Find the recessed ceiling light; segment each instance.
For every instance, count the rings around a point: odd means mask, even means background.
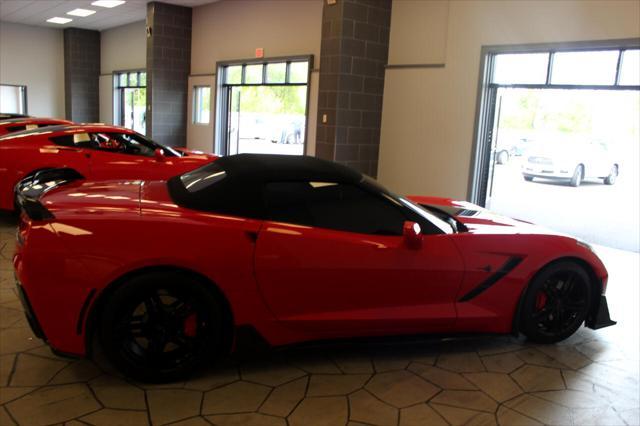
[[[59,17],[52,17],[54,18],[47,19],[46,23],[47,22],[57,24],[65,24],[72,21],[72,19]]]
[[[68,15],[76,16],[81,17],[86,17],[96,13],[95,11],[86,9],[78,8],[73,10],[66,13]]]
[[[123,4],[127,1],[119,0],[98,0],[93,2],[92,1],[91,5],[96,6],[108,8],[112,8]]]

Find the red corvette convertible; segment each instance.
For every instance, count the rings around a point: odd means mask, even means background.
[[[28,130],[31,130],[56,125],[69,125],[74,123],[68,120],[34,117],[22,117],[22,118],[0,119],[0,136],[6,135],[6,134]]]
[[[162,182],[137,180],[88,182],[61,171],[43,184],[36,179],[22,185],[20,199],[23,212],[18,234],[18,247],[14,262],[18,288],[34,331],[60,353],[85,356],[94,333],[108,356],[123,372],[142,380],[162,381],[180,378],[213,356],[229,352],[242,336],[256,334],[273,346],[310,340],[397,334],[477,332],[486,333],[522,333],[535,342],[551,343],[567,338],[584,323],[593,329],[611,325],[605,295],[608,271],[587,244],[565,236],[555,235],[533,225],[496,215],[477,206],[442,198],[400,197],[352,169],[316,158],[243,154],[219,159],[205,166]]]
[[[25,131],[0,137],[0,209],[13,210],[15,197],[14,188],[19,181],[40,171],[55,168],[71,168],[83,176],[94,179],[164,179],[197,168],[217,157],[211,155],[164,147],[131,130],[119,127],[96,124],[53,126]]]

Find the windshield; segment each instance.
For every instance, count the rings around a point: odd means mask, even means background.
[[[434,225],[444,233],[451,234],[455,232],[455,228],[453,226],[422,207],[403,197],[394,194],[375,180],[368,176],[363,175],[363,182],[369,186],[380,192],[397,203],[409,208],[413,212]]]

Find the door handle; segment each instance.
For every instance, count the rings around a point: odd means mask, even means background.
[[[89,153],[84,153],[85,158],[91,158],[91,154]]]

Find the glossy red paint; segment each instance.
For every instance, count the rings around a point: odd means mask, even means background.
[[[70,125],[74,123],[68,120],[36,117],[27,117],[23,118],[19,118],[3,120],[0,121],[0,137],[11,133],[51,126],[56,125]]]
[[[213,155],[181,149],[182,156],[168,156],[161,160],[153,156],[128,154],[90,147],[62,146],[55,143],[52,138],[67,135],[100,133],[136,135],[134,131],[120,127],[95,124],[89,125],[53,126],[29,132],[23,132],[12,135],[6,135],[0,138],[0,209],[9,210],[14,209],[14,187],[22,179],[32,173],[43,169],[64,167],[74,169],[84,176],[91,179],[165,179],[189,171],[217,158]]]
[[[130,181],[74,182],[46,193],[40,200],[56,219],[35,222],[22,215],[14,267],[50,345],[61,352],[85,355],[87,322],[104,292],[126,275],[149,268],[178,268],[198,274],[217,287],[229,303],[235,326],[252,325],[272,346],[317,339],[431,332],[510,332],[518,301],[530,280],[544,265],[561,258],[572,258],[584,263],[601,280],[606,282],[607,272],[601,261],[589,249],[572,238],[549,233],[536,226],[496,215],[468,203],[438,198],[412,197],[418,202],[474,210],[474,215],[458,217],[469,227],[466,233],[424,235],[420,249],[406,246],[403,236],[368,235],[207,213],[178,207],[170,198],[165,181]],[[520,259],[517,267],[485,291],[467,301],[460,300],[512,258]],[[97,293],[88,303],[87,315],[80,315],[92,289]]]

